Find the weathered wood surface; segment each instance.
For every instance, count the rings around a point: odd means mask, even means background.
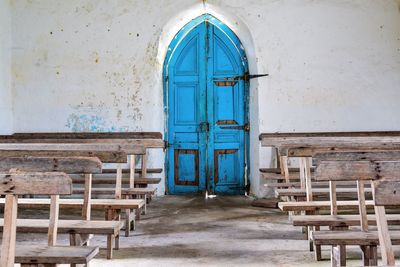
[[[322,245],[379,245],[379,239],[377,231],[364,232],[360,231],[313,231],[312,238],[315,244]],[[390,231],[390,237],[393,243],[397,245],[400,244],[400,231]]]
[[[92,209],[128,209],[126,208],[134,209],[138,209],[144,207],[144,200],[138,199],[92,199],[91,205]],[[18,207],[25,208],[50,208],[50,198],[22,198],[18,200]],[[60,208],[75,208],[82,209],[83,205],[83,199],[60,199]],[[4,198],[0,198],[0,206],[3,206],[5,202]]]
[[[28,194],[41,195],[70,195],[72,192],[72,180],[67,174],[58,172],[10,172],[6,173],[0,173],[0,194],[5,195],[13,194],[14,195],[24,195]]]
[[[135,178],[135,185],[143,185],[154,184],[158,184],[161,182],[161,178]],[[95,184],[116,184],[115,177],[108,178],[106,177],[99,177],[95,175],[94,176],[92,183]],[[74,185],[75,184],[83,184],[85,180],[81,177],[72,177]],[[122,184],[128,184],[129,186],[129,178],[125,177],[122,180]]]
[[[379,180],[373,181],[372,186],[374,197],[375,205],[380,206],[400,205],[400,171],[398,171],[398,178],[396,181],[392,180]]]
[[[5,201],[4,214],[4,229],[2,237],[1,251],[0,266],[5,267],[14,267],[15,259],[16,232],[17,212],[18,207],[17,206],[17,195],[6,195]]]
[[[306,197],[306,191],[305,189],[297,188],[290,188],[288,189],[277,189],[275,190],[277,198],[278,197],[289,196],[302,197]],[[336,188],[336,192],[337,196],[342,197],[357,197],[357,188]],[[313,188],[312,190],[313,196],[329,196],[330,192],[329,188]],[[365,188],[365,193],[370,196],[372,195],[372,191],[371,188]]]
[[[162,173],[163,169],[161,168],[148,168],[147,171],[147,173]],[[110,174],[110,173],[114,174],[116,173],[116,169],[110,169],[106,168],[108,169],[103,169],[103,173],[106,174]],[[124,174],[126,173],[130,173],[130,169],[122,169],[122,173]],[[141,174],[142,172],[142,170],[140,169],[135,169],[135,173],[137,174]]]
[[[335,227],[356,226],[360,226],[360,215],[295,215],[291,217],[292,224],[295,226],[330,226]],[[389,225],[400,225],[400,214],[386,214]],[[376,225],[376,219],[375,215],[367,215],[368,223],[370,225]]]
[[[63,172],[71,174],[78,173],[78,174],[91,173],[102,173],[102,162],[98,158],[82,157],[38,157],[26,156],[24,157],[0,157],[0,172],[4,172],[13,169],[20,171],[31,172]]]
[[[300,132],[278,133],[261,133],[259,136],[259,140],[261,140],[267,138],[277,138],[300,137],[346,137],[369,136],[400,136],[400,131],[360,131],[356,132]]]
[[[280,202],[278,203],[278,207],[283,211],[313,211],[318,209],[322,209],[326,210],[330,209],[330,205],[331,205],[330,201],[301,201],[295,202],[289,201],[291,202]],[[339,210],[352,209],[358,209],[359,205],[359,201],[337,201],[337,205]],[[373,208],[374,204],[372,200],[370,201],[366,201],[366,207],[369,208]]]
[[[0,139],[162,139],[162,134],[159,132],[37,132],[33,133],[15,133],[11,135],[0,135]]]
[[[264,186],[272,188],[288,188],[292,187],[296,188],[300,188],[301,183],[299,182],[288,182],[290,183],[282,182],[269,182],[264,184]],[[318,188],[328,188],[329,184],[329,181],[314,181],[313,179],[312,183],[313,189]],[[346,188],[352,186],[356,186],[356,181],[336,181],[336,185],[339,186],[345,186],[342,188]],[[367,180],[366,182],[366,187],[369,187],[370,184],[367,183]]]
[[[123,221],[103,221],[73,220],[58,220],[58,233],[68,234],[72,233],[81,234],[103,234],[101,235],[111,234],[118,235],[119,231],[123,226]],[[49,220],[45,219],[17,219],[17,231],[25,233],[47,233],[49,226]],[[0,218],[0,231],[3,231],[4,220]]]
[[[368,161],[322,161],[317,167],[315,178],[315,180],[319,181],[336,180],[334,181],[347,180],[362,180],[385,179],[395,179],[399,178],[400,168],[400,161],[376,161],[372,162]]]
[[[16,249],[15,262],[18,263],[45,264],[86,264],[97,255],[99,251],[99,247],[76,247],[72,246],[68,247],[64,246],[57,246],[53,247],[49,246],[17,246]]]
[[[264,174],[277,174],[282,175],[281,173],[281,169],[279,168],[259,168],[260,172]],[[291,175],[293,174],[298,176],[299,174],[299,168],[295,168],[291,167],[293,168],[288,168],[289,172]],[[311,168],[312,173],[314,170],[314,168]]]
[[[380,151],[372,152],[370,151],[366,152],[361,151],[359,152],[324,152],[326,153],[318,152],[313,155],[313,165],[317,166],[323,161],[400,161],[400,151]]]
[[[127,154],[122,151],[57,151],[35,150],[0,150],[0,157],[24,157],[28,156],[35,157],[95,157],[99,159],[103,163],[127,163]]]
[[[324,153],[336,153],[334,152],[343,153],[359,152],[372,151],[380,152],[385,151],[399,151],[399,146],[387,147],[379,145],[375,147],[368,145],[369,146],[361,145],[358,147],[349,147],[343,146],[339,144],[339,145],[328,147],[323,147],[316,145],[313,147],[296,147],[284,146],[279,150],[283,153],[287,153],[288,157],[314,157],[315,154]]]
[[[59,151],[107,151],[122,151],[128,154],[141,154],[145,153],[146,148],[142,145],[134,144],[119,144],[95,143],[97,144],[89,143],[0,143],[0,150],[26,150]]]
[[[157,192],[156,188],[123,188],[121,192],[122,195],[145,195],[145,194],[149,195],[153,195]],[[113,194],[115,193],[115,189],[111,188],[94,188],[91,190],[92,194]],[[74,188],[73,190],[73,194],[83,194],[85,190],[84,188]]]

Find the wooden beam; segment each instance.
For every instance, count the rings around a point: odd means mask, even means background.
[[[59,215],[59,195],[53,195],[51,196],[50,213],[49,223],[48,234],[48,245],[51,246],[56,246],[57,240],[58,219]]]
[[[278,133],[262,133],[258,136],[260,140],[267,138],[272,138],[295,137],[341,137],[345,136],[349,137],[362,136],[400,136],[400,131],[361,131],[357,132],[300,132]]]
[[[67,174],[58,172],[10,172],[6,173],[0,173],[0,194],[7,195],[11,194],[16,195],[36,194],[37,195],[53,195],[57,194],[64,195],[68,195],[72,193],[72,180]]]
[[[322,161],[400,161],[400,151],[394,150],[390,150],[388,151],[362,151],[354,152],[356,151],[348,152],[318,152],[313,155],[313,164],[318,165]]]
[[[0,136],[0,139],[61,139],[120,139],[162,139],[162,134],[159,132],[37,132],[35,133],[15,133],[12,135],[6,135]]]
[[[35,143],[0,143],[0,150],[41,150],[60,151],[58,150],[67,151],[119,151],[123,151],[129,154],[141,154],[145,153],[145,148],[143,145],[135,144],[121,144],[123,145],[112,143],[98,143],[94,144],[92,143],[42,143],[39,142]]]
[[[65,151],[57,150],[59,151],[33,150],[0,150],[0,157],[24,157],[28,156],[35,157],[97,157],[103,163],[127,163],[127,154],[122,151],[78,151],[80,150],[74,151]]]
[[[8,171],[11,169],[15,169],[20,171],[33,172],[63,172],[72,174],[95,173],[102,173],[102,165],[101,161],[97,158],[77,157],[33,157],[29,156],[27,157],[0,157],[0,171]]]
[[[400,161],[377,161],[373,162],[367,161],[322,161],[317,167],[315,176],[315,180],[323,181],[332,180],[336,181],[347,180],[363,180],[386,179],[398,179],[400,175]]]

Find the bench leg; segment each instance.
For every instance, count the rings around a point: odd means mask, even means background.
[[[120,235],[116,235],[115,238],[115,247],[114,248],[115,250],[119,250],[120,244]]]
[[[370,256],[371,258],[370,251],[370,247],[368,246],[360,246],[360,247],[362,251],[362,259],[364,266],[370,266]]]
[[[130,221],[131,223],[131,211],[130,209],[126,209],[125,212],[125,236],[128,237],[130,236],[131,225]]]
[[[145,203],[144,202],[143,213],[141,214],[146,215],[147,213],[147,195],[146,194],[142,197],[144,197],[144,201]]]
[[[378,265],[378,261],[377,246],[375,245],[371,246],[370,247],[370,266],[376,266]]]
[[[112,259],[113,255],[113,245],[115,241],[115,236],[113,234],[109,234],[108,236],[107,234],[107,259]]]
[[[316,261],[320,261],[322,260],[321,245],[314,245],[314,256]],[[320,231],[320,226],[315,226],[314,229],[316,231]]]
[[[333,267],[337,267],[346,266],[346,246],[344,245],[339,245],[337,246],[332,246],[331,253],[331,266]]]

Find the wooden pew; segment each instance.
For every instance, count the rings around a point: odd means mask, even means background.
[[[289,156],[294,157],[299,157],[300,171],[300,188],[305,188],[306,192],[306,197],[308,204],[304,202],[292,203],[294,202],[279,203],[279,207],[290,212],[296,211],[317,210],[321,208],[325,208],[327,203],[323,204],[313,201],[313,194],[311,178],[311,158],[315,151],[352,151],[361,149],[380,150],[378,149],[393,150],[400,149],[400,132],[349,132],[347,133],[340,132],[336,133],[289,133],[267,134],[260,134],[261,146],[274,147],[277,151],[281,166],[280,169],[286,183],[290,183],[290,176],[289,168],[287,164]],[[336,186],[334,181],[329,187],[331,197],[335,197]],[[350,203],[343,203],[338,206],[349,208],[357,208],[357,205],[347,205]],[[316,246],[316,259],[320,260],[320,248]],[[333,215],[337,214],[336,206],[330,208]],[[306,210],[297,209],[302,206],[306,207]],[[310,249],[313,249],[312,244],[310,241]],[[336,203],[336,200],[330,203]]]
[[[0,194],[5,195],[4,223],[3,236],[2,240],[0,265],[6,267],[13,267],[15,262],[20,263],[22,267],[27,266],[38,266],[41,264],[48,266],[56,266],[56,264],[87,264],[98,252],[98,247],[60,247],[56,245],[58,222],[58,205],[59,195],[71,194],[72,190],[72,181],[65,173],[55,172],[50,173],[46,172],[7,172],[0,174]],[[36,248],[22,246],[16,246],[17,208],[17,196],[27,194],[51,195],[50,215],[48,233],[48,246]]]
[[[63,157],[42,157],[47,154],[58,156],[70,155],[74,156],[89,155],[93,154],[100,155],[105,162],[113,162],[117,161],[121,162],[124,156],[126,161],[126,153],[119,151],[97,151],[88,153],[87,151],[46,151],[18,150],[14,151],[0,150],[0,171],[8,171],[10,168],[28,171],[40,171],[44,170],[59,171],[70,173],[85,173],[87,179],[93,173],[97,173],[101,172],[102,166],[102,162],[95,158],[75,157],[71,158]],[[107,235],[107,258],[111,260],[114,240],[118,249],[119,231],[123,226],[119,221],[111,221],[107,222],[99,221],[89,221],[92,207],[92,201],[89,192],[84,192],[86,196],[84,200],[77,200],[65,199],[60,200],[62,207],[74,207],[81,208],[83,220],[73,222],[61,221],[62,225],[61,231],[70,231],[71,235],[71,245],[88,243],[87,234],[102,234]],[[27,203],[23,203],[23,199],[19,201],[21,207],[26,207],[28,203],[30,208],[46,207],[51,204],[48,199],[42,201],[36,198]],[[35,227],[29,227],[36,232],[41,232],[48,227],[48,222],[35,223]],[[95,206],[101,208],[108,212],[110,205],[119,208],[120,203],[100,203],[94,202],[103,206]],[[131,208],[133,204],[140,208],[138,203],[127,203]],[[85,238],[78,238],[77,234],[82,235],[86,235]],[[5,203],[0,200],[0,206]],[[31,155],[37,155],[40,157],[32,157]],[[30,156],[18,157],[22,155],[28,155]],[[81,160],[76,162],[77,158]]]
[[[398,174],[400,170],[400,152],[396,151],[385,152],[337,153],[325,153],[315,157],[315,162],[318,164],[316,178],[319,180],[357,180],[359,185],[360,192],[359,197],[360,223],[362,232],[350,233],[344,232],[328,232],[314,233],[313,238],[316,243],[323,244],[328,244],[343,247],[332,258],[333,260],[340,259],[337,263],[345,264],[345,245],[360,245],[363,252],[364,265],[377,265],[376,243],[378,235],[382,249],[382,256],[384,264],[394,265],[394,258],[390,238],[388,234],[388,226],[387,219],[385,215],[384,205],[396,205],[400,202],[391,199],[391,195],[397,197],[396,192],[398,186],[400,189],[400,182],[391,180],[400,178]],[[363,184],[365,180],[371,180],[374,179],[373,184],[375,214],[379,232],[374,234],[368,233],[368,220],[363,195]],[[394,233],[391,240],[398,243],[399,235]]]
[[[143,145],[134,144],[127,142],[104,142],[110,139],[101,139],[100,142],[95,140],[91,141],[94,143],[89,143],[87,138],[83,143],[78,143],[78,139],[72,140],[76,143],[70,142],[71,140],[61,142],[61,140],[49,139],[58,142],[54,143],[45,142],[41,139],[33,139],[34,143],[27,142],[23,143],[10,142],[0,143],[0,150],[29,150],[34,151],[38,150],[45,151],[88,151],[92,152],[97,151],[122,151],[129,155],[142,155],[145,159],[146,150]],[[122,198],[121,192],[122,186],[121,182],[122,176],[122,166],[118,163],[117,167],[115,187],[115,198],[118,199]],[[129,235],[129,231],[131,230],[131,225],[134,225],[134,217],[127,212],[128,218],[125,225],[126,231],[126,235]],[[92,184],[92,175],[85,176],[85,188],[91,191]],[[91,198],[91,192],[84,196],[85,200]],[[146,170],[142,168],[142,172]]]

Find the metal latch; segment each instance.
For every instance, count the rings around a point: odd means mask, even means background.
[[[245,124],[240,126],[239,125],[227,126],[220,126],[221,129],[231,129],[240,130],[249,131],[250,129],[250,127],[248,123]]]
[[[240,80],[249,81],[251,79],[262,77],[269,76],[269,74],[253,74],[245,73],[244,75],[240,76],[229,77],[221,78],[215,78],[214,80],[232,81],[236,81]]]

